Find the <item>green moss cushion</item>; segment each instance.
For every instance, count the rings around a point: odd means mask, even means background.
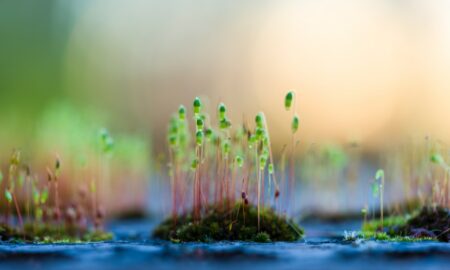
[[[176,219],[170,218],[161,223],[153,232],[153,236],[160,239],[176,242],[199,242],[222,241],[253,241],[260,242],[283,241],[295,241],[301,239],[304,231],[293,222],[279,215],[269,208],[261,209],[260,218],[260,228],[258,231],[258,224],[257,207],[239,203],[230,209],[223,206],[215,205],[209,207],[200,220],[194,221],[191,215],[178,216]]]

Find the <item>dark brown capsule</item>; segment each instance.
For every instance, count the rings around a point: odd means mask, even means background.
[[[31,170],[29,165],[25,165],[25,172],[27,177],[29,177],[31,174]]]
[[[275,198],[278,198],[280,194],[280,191],[277,189],[275,192]]]
[[[105,211],[104,211],[103,207],[99,207],[96,214],[96,218],[101,220],[102,219],[103,219],[105,215]]]
[[[55,164],[55,168],[56,170],[60,169],[60,164],[61,166],[60,160],[57,156]]]

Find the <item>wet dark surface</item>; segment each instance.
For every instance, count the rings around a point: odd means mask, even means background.
[[[347,222],[339,224],[326,224],[318,222],[302,224],[308,234],[303,241],[292,243],[257,244],[253,243],[230,243],[226,242],[210,244],[173,244],[149,239],[150,231],[155,223],[147,221],[113,223],[109,227],[116,235],[115,240],[107,243],[85,244],[34,245],[26,244],[0,244],[0,269],[84,269],[189,269],[321,269],[450,269],[450,244],[433,242],[397,243],[366,241],[350,243],[342,241],[343,230],[357,230],[359,226],[358,222]]]

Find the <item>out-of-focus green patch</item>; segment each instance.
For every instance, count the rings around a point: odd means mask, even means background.
[[[25,224],[24,229],[13,228],[7,225],[3,224],[0,227],[0,236],[2,241],[24,242],[41,243],[75,243],[98,242],[112,240],[113,236],[112,234],[98,230],[90,231],[73,226],[51,225]]]
[[[382,226],[383,227],[387,229],[389,234],[394,233],[395,228],[405,225],[407,222],[411,217],[410,215],[406,215],[402,216],[392,216],[384,218],[383,224],[381,224],[381,220],[378,219],[370,221],[365,223],[362,228],[362,232],[368,234],[375,233],[381,230]]]

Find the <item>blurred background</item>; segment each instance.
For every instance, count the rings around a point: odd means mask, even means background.
[[[368,167],[356,178],[368,183],[376,167],[390,162],[382,154],[394,150],[396,145],[433,138],[446,142],[450,139],[450,78],[450,1],[395,0],[237,1],[140,0],[126,1],[89,0],[67,1],[49,0],[35,1],[0,1],[0,151],[3,158],[9,157],[12,148],[19,147],[32,159],[47,164],[56,152],[74,160],[81,147],[102,127],[107,127],[116,139],[118,149],[127,149],[115,155],[117,164],[136,164],[137,183],[146,183],[151,177],[152,163],[165,148],[165,136],[167,121],[180,104],[190,105],[195,96],[202,96],[212,110],[220,100],[228,105],[232,121],[252,120],[255,113],[262,110],[266,113],[276,154],[290,139],[290,114],[284,110],[283,99],[287,90],[296,89],[300,123],[298,155],[306,156],[312,146],[320,145],[333,153],[344,153],[347,161],[353,157],[364,158]],[[344,203],[360,208],[366,197],[365,191],[356,193],[354,202]],[[350,162],[344,162],[342,166],[344,178],[348,178]],[[358,144],[357,153],[350,154],[346,147],[350,144]],[[142,193],[137,204],[142,204],[147,195]],[[337,190],[333,187],[328,191],[332,196]],[[364,190],[368,184],[364,184],[359,190]],[[393,194],[392,199],[402,199]],[[309,204],[318,205],[308,199]]]

